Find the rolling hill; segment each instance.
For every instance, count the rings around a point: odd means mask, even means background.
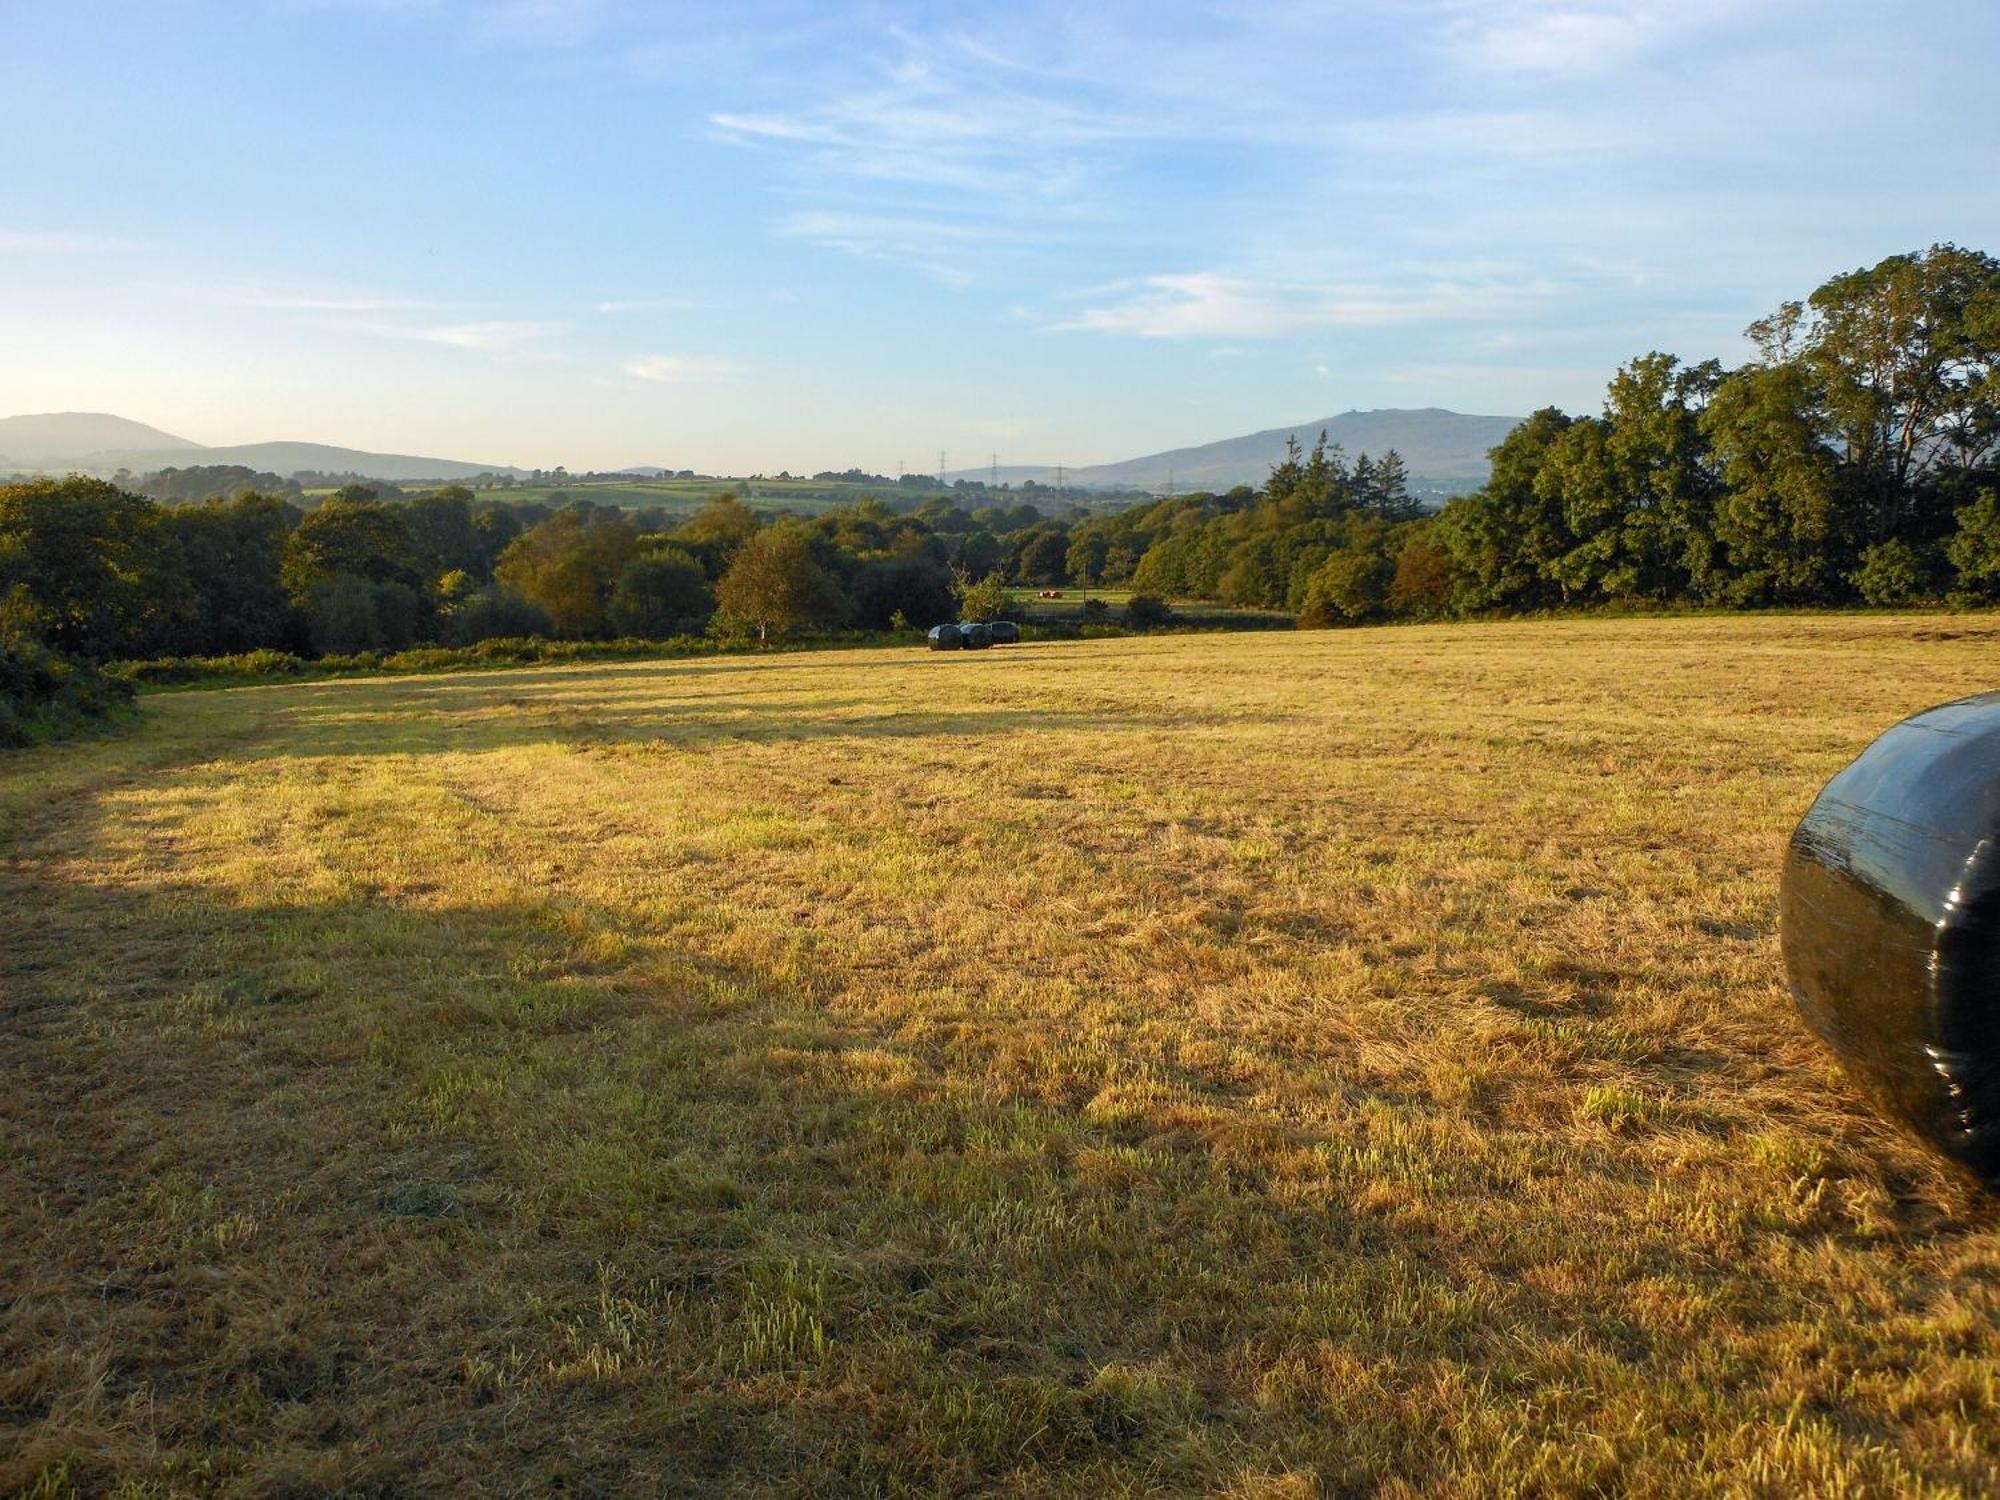
[[[68,412],[25,415],[0,418],[0,454],[21,465],[76,462],[110,450],[151,450],[181,454],[199,450],[201,445],[145,424],[109,414]]]
[[[1074,488],[1112,491],[1225,490],[1240,484],[1259,485],[1282,457],[1288,437],[1309,448],[1322,431],[1351,456],[1399,451],[1407,465],[1414,491],[1434,497],[1464,492],[1485,482],[1489,452],[1520,419],[1425,408],[1358,411],[1110,463],[1067,468],[1062,480]],[[191,465],[237,465],[286,476],[302,470],[354,474],[392,482],[470,478],[485,472],[523,476],[527,471],[507,465],[369,451],[309,442],[282,441],[208,447],[112,414],[66,413],[0,418],[0,470],[85,471],[109,476],[122,468],[138,474]],[[1058,471],[1051,466],[1002,466],[997,473],[1003,481],[1054,483]],[[955,471],[950,478],[986,479],[992,471],[984,467]]]
[[[526,471],[509,466],[403,454],[381,453],[310,442],[280,441],[208,447],[129,419],[102,413],[59,413],[0,418],[0,470],[85,472],[109,476],[122,468],[137,474],[193,465],[237,465],[286,476],[303,470],[352,474],[394,482],[428,479],[463,479],[486,473],[523,475]]]
[[[308,442],[280,441],[184,450],[117,451],[93,455],[92,468],[109,472],[121,467],[140,473],[189,464],[237,465],[285,476],[304,470],[335,474],[354,473],[366,478],[397,482],[431,479],[467,479],[483,473],[522,475],[528,471],[501,464],[487,464],[414,455],[379,453]]]
[[[1358,411],[1116,462],[1066,469],[1063,482],[1080,488],[1163,490],[1225,490],[1239,484],[1260,485],[1283,455],[1288,437],[1309,449],[1322,431],[1352,457],[1364,453],[1378,457],[1392,448],[1402,455],[1416,490],[1439,494],[1461,493],[1484,483],[1488,473],[1488,452],[1520,421],[1518,417],[1463,414],[1437,408]],[[1019,466],[1000,468],[1003,481],[1053,483],[1057,471],[1051,466]],[[951,477],[978,479],[988,477],[988,469],[968,469]]]

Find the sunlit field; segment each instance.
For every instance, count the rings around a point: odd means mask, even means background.
[[[157,696],[118,738],[0,758],[0,1491],[112,1493],[1422,1494],[1979,1494],[2000,1472],[2000,1214],[1867,1111],[1795,1019],[1778,975],[1774,875],[1786,835],[1823,780],[1903,714],[2000,681],[2000,619],[1937,616],[1608,621],[1089,641],[937,656],[911,649],[352,681]]]

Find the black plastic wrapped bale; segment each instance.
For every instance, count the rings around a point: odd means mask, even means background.
[[[960,622],[958,627],[964,646],[969,649],[983,649],[993,645],[994,637],[988,625],[983,622]]]
[[[1782,880],[1780,933],[1789,983],[1803,1016],[1882,1105],[1993,1188],[2000,1191],[2000,692],[1932,708],[1889,729],[1823,789],[1792,837]]]
[[[1019,631],[1014,622],[1002,620],[990,621],[988,627],[994,645],[1019,643],[1020,638]]]
[[[960,630],[956,625],[947,623],[935,626],[930,629],[927,635],[929,650],[946,650],[961,649],[964,644]]]

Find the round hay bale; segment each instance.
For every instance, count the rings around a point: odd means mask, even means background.
[[[993,645],[994,639],[990,626],[983,622],[960,622],[958,627],[964,646],[969,649],[983,649]]]
[[[965,643],[959,627],[953,624],[947,623],[932,627],[927,634],[928,648],[932,650],[950,650],[961,649]]]
[[[1944,704],[1908,719],[1883,734],[1822,790],[1791,838],[1781,885],[1781,940],[1787,976],[1801,1014],[1878,1104],[1993,1189],[2000,1190],[2000,692]]]

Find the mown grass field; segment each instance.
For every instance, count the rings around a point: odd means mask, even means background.
[[[1778,976],[1774,873],[1786,834],[1821,782],[1898,716],[2000,679],[2000,620],[1937,616],[1646,620],[1096,641],[933,656],[916,649],[319,683],[153,697],[139,732],[0,760],[0,1492],[496,1494],[1979,1494],[2000,1474],[2000,1213],[1869,1113],[1795,1021]]]

